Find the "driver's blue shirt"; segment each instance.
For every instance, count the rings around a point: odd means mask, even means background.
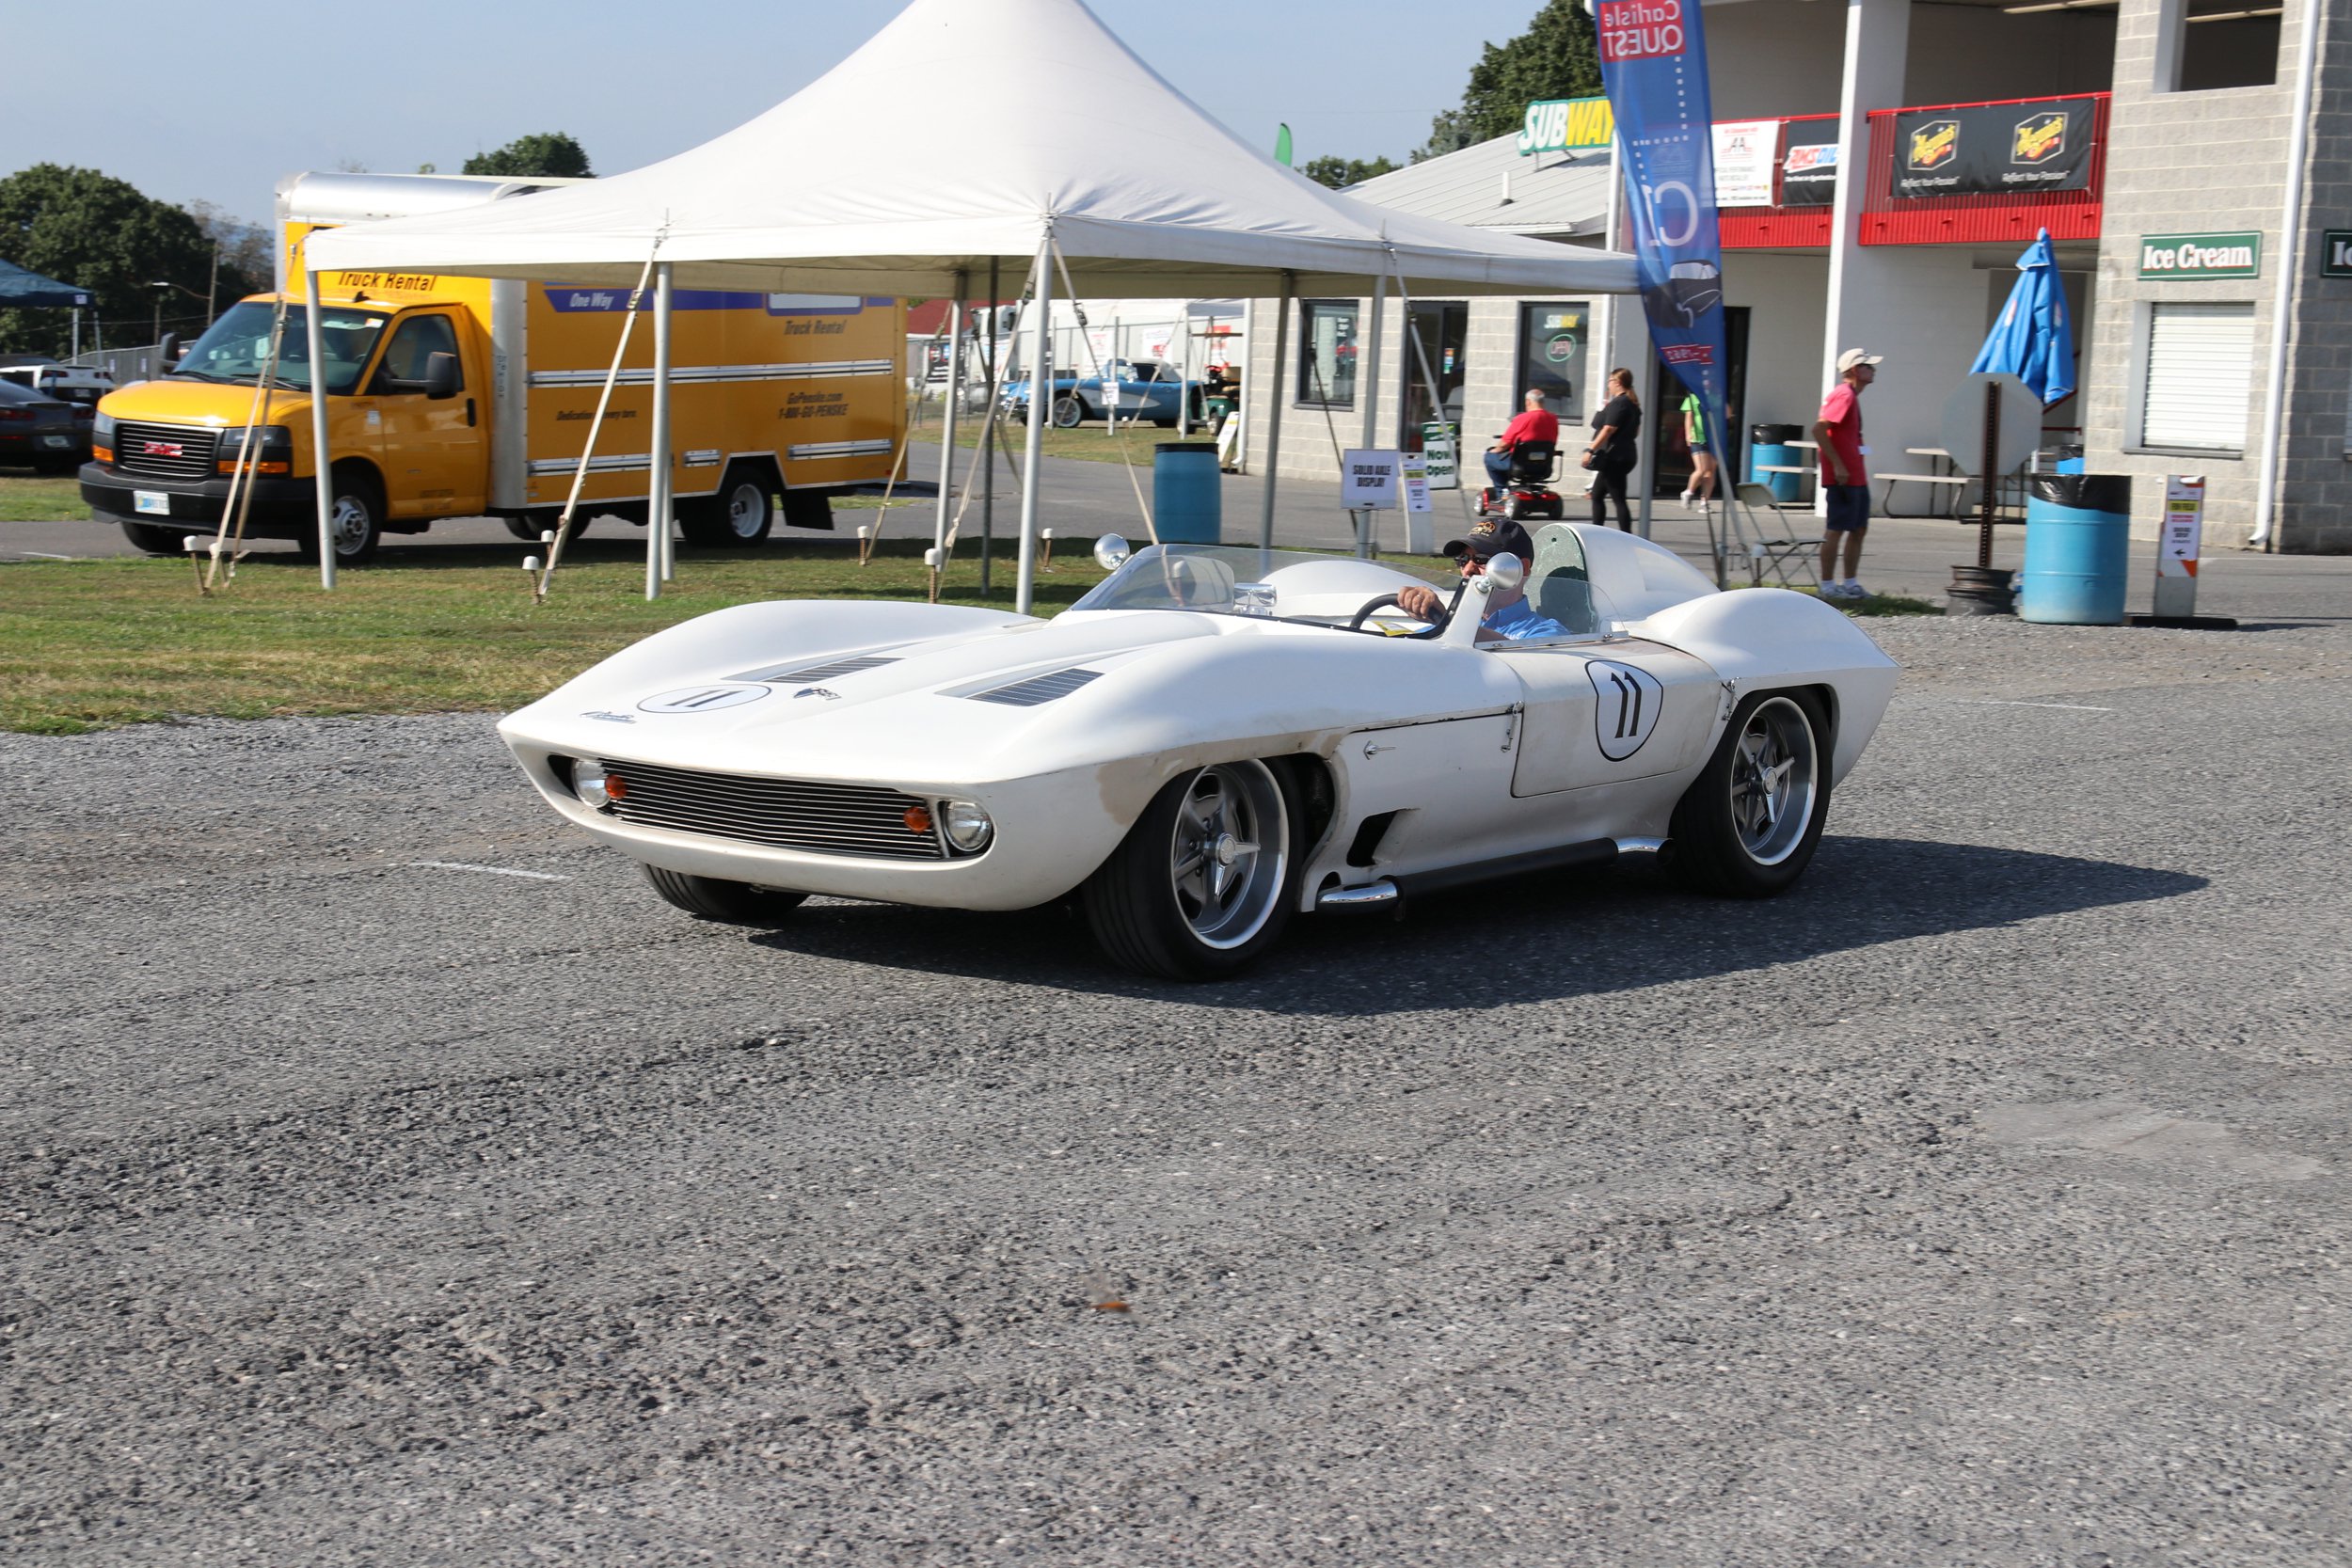
[[[1489,631],[1505,640],[1515,641],[1565,636],[1565,629],[1556,620],[1539,614],[1530,601],[1522,596],[1483,617],[1480,624],[1482,631]]]

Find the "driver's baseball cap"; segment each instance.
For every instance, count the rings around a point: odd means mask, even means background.
[[[1875,366],[1883,361],[1883,356],[1859,346],[1843,351],[1836,359],[1836,370],[1841,374],[1860,365]]]
[[[1443,546],[1443,554],[1459,562],[1465,555],[1483,562],[1503,553],[1515,554],[1524,562],[1532,562],[1534,545],[1525,529],[1516,521],[1501,520],[1490,527],[1475,531],[1466,538],[1450,541]]]

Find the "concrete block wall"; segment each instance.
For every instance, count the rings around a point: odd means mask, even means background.
[[[2320,63],[2307,168],[2306,205],[2289,361],[2283,450],[2278,496],[2277,545],[2284,552],[2352,553],[2352,280],[2319,277],[2324,230],[2352,228],[2352,13],[2322,17]],[[2281,80],[2291,80],[2299,19],[2290,12],[2282,41]]]
[[[2083,401],[2088,462],[2091,470],[2134,476],[2134,534],[2153,537],[2167,474],[2202,472],[2207,478],[2206,539],[2216,545],[2242,544],[2253,529],[2259,444],[2264,420],[2264,375],[2278,267],[2292,265],[2279,231],[2294,71],[2293,45],[2304,0],[2287,0],[2278,82],[2272,86],[2183,93],[2154,90],[2163,0],[2123,0],[2120,8],[2099,272],[2085,356],[2113,369],[2091,385]],[[2240,456],[2127,450],[2133,412],[2145,388],[2130,371],[2148,304],[2156,301],[2250,301],[2254,307],[2254,376],[2246,415],[2246,450]],[[2139,240],[2143,235],[2257,230],[2264,235],[2263,277],[2249,280],[2138,280]],[[2342,419],[2338,419],[2336,466],[2341,478]]]

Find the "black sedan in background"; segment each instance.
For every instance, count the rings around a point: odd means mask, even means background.
[[[91,424],[87,419],[77,419],[74,404],[53,399],[5,380],[0,380],[0,465],[29,465],[43,473],[62,473],[76,467],[89,456]]]

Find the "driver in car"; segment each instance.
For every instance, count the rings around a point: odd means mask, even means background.
[[[1523,587],[1491,592],[1476,637],[1482,642],[1564,637],[1566,633],[1559,622],[1540,614],[1526,597]],[[1487,562],[1506,552],[1532,565],[1534,547],[1524,528],[1515,521],[1500,520],[1489,527],[1477,530],[1467,538],[1447,543],[1443,553],[1455,559],[1464,581],[1485,575]],[[1396,596],[1399,608],[1412,617],[1434,624],[1444,614],[1444,602],[1433,588],[1417,584],[1401,589]]]

